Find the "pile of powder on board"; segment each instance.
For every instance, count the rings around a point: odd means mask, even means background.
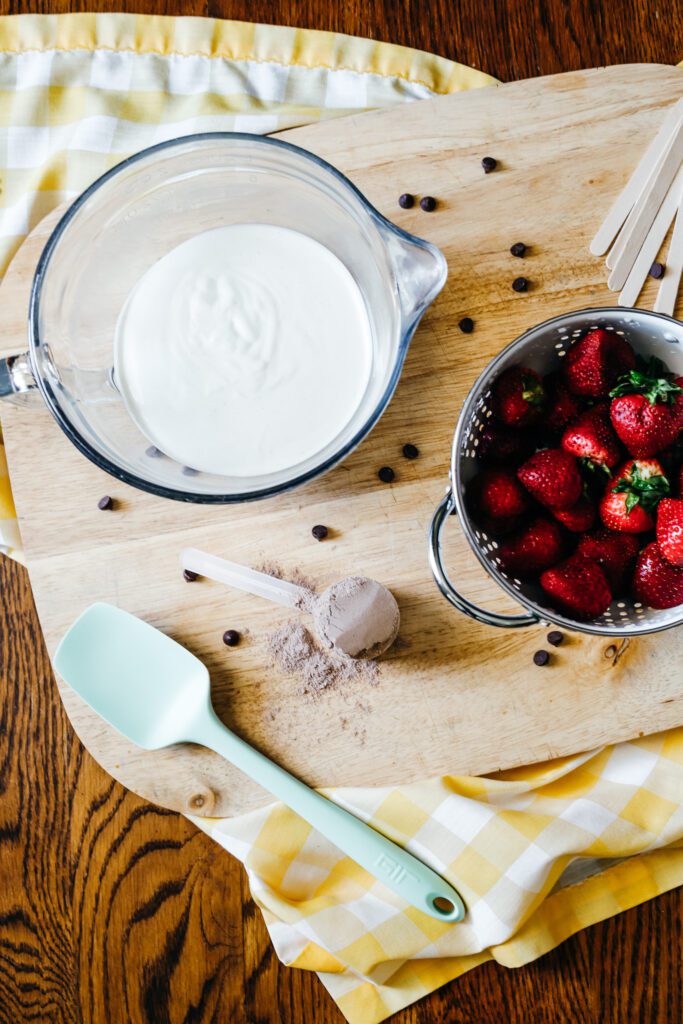
[[[268,638],[269,649],[275,665],[286,674],[298,676],[302,680],[301,693],[313,695],[341,684],[359,681],[375,686],[379,681],[379,672],[376,662],[338,657],[323,651],[317,646],[311,634],[300,622],[289,621]]]

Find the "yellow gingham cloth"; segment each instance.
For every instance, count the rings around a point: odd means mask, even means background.
[[[246,864],[253,896],[262,910],[278,955],[286,964],[316,971],[349,1022],[373,1024],[489,958],[512,968],[535,959],[578,930],[681,884],[683,875],[683,729],[488,778],[443,777],[396,788],[333,790],[328,795],[424,860],[457,887],[469,908],[464,924],[445,926],[408,906],[280,804],[233,819],[191,819]],[[266,132],[323,118],[488,84],[490,77],[437,57],[399,47],[327,33],[190,18],[173,19],[130,15],[72,15],[0,18],[0,264],[2,271],[28,231],[55,205],[72,196],[131,151],[181,134],[218,129]],[[21,555],[5,460],[0,448],[0,537],[8,551]]]

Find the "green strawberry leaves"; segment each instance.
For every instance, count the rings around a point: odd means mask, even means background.
[[[653,512],[661,499],[670,495],[671,491],[670,484],[666,476],[660,475],[654,475],[646,477],[641,474],[639,466],[635,464],[632,469],[629,477],[623,477],[611,490],[626,494],[625,509],[628,515],[636,505],[640,504],[645,511],[649,513]]]
[[[610,468],[605,464],[596,462],[587,457],[580,457],[578,460],[580,465],[592,473],[604,472],[608,478],[611,478],[612,472]]]
[[[529,404],[533,406],[539,406],[544,402],[545,394],[542,384],[538,379],[528,374],[522,374],[522,398]]]
[[[638,356],[637,367],[619,378],[617,385],[610,393],[610,397],[615,398],[633,394],[643,394],[651,404],[673,404],[677,397],[683,390],[680,386],[673,383],[674,375],[667,371],[662,361],[652,356],[647,362]]]

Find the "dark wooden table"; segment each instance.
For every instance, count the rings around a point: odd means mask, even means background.
[[[343,1019],[313,974],[280,967],[258,911],[250,899],[242,867],[183,818],[142,801],[111,780],[86,753],[71,731],[54,688],[25,570],[0,557],[0,1024],[199,1024],[221,1022],[328,1024]],[[43,0],[1,0],[0,14],[129,9],[142,13],[203,15],[287,24],[359,34],[431,50],[508,80],[612,63],[648,61],[675,63],[683,58],[683,12],[679,0],[649,4],[639,0],[291,0],[154,0],[131,5]],[[480,1024],[618,1024],[683,1021],[682,896],[678,890],[587,930],[530,966],[513,972],[487,963],[394,1018],[402,1024],[429,1022]]]

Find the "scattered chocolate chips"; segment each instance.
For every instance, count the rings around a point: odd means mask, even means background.
[[[413,444],[408,443],[403,446],[402,452],[405,458],[411,460],[417,459],[419,455],[419,449]]]
[[[198,580],[198,573],[188,569],[183,570],[183,577],[186,582],[192,582]]]
[[[240,633],[233,629],[229,629],[224,632],[222,639],[225,645],[229,647],[235,647],[240,643],[241,637]]]
[[[469,317],[465,317],[460,320],[458,325],[460,330],[465,334],[469,334],[473,332],[474,328],[474,321]]]
[[[497,166],[497,160],[491,157],[486,157],[482,158],[481,165],[486,175],[496,170]]]
[[[98,506],[97,506],[99,510],[110,510],[114,508],[114,501],[111,496],[105,494],[98,502]]]
[[[313,526],[311,532],[313,536],[316,540],[321,541],[328,537],[329,531],[327,527],[319,524]]]
[[[541,667],[547,665],[550,660],[550,653],[544,650],[539,650],[534,653],[533,658],[534,664]]]
[[[405,193],[400,195],[398,201],[399,206],[404,209],[410,209],[414,206],[415,200],[414,194]]]
[[[423,196],[420,201],[420,205],[421,209],[425,212],[432,212],[436,209],[437,202],[435,198],[431,196]]]
[[[163,457],[163,452],[155,446],[153,445],[146,449],[145,455],[151,458],[158,458]]]
[[[649,272],[649,276],[655,279],[659,279],[663,277],[665,270],[665,265],[660,262],[654,262],[650,268]]]
[[[395,478],[395,471],[391,467],[385,466],[379,469],[377,474],[380,480],[385,483],[391,483]]]
[[[517,277],[512,283],[512,289],[517,292],[526,292],[529,284],[528,280],[524,277]]]
[[[564,635],[561,631],[557,630],[552,630],[547,636],[547,641],[551,646],[557,647],[562,644],[564,639]]]
[[[525,244],[521,242],[517,242],[510,247],[510,253],[515,257],[524,258],[527,248]]]

